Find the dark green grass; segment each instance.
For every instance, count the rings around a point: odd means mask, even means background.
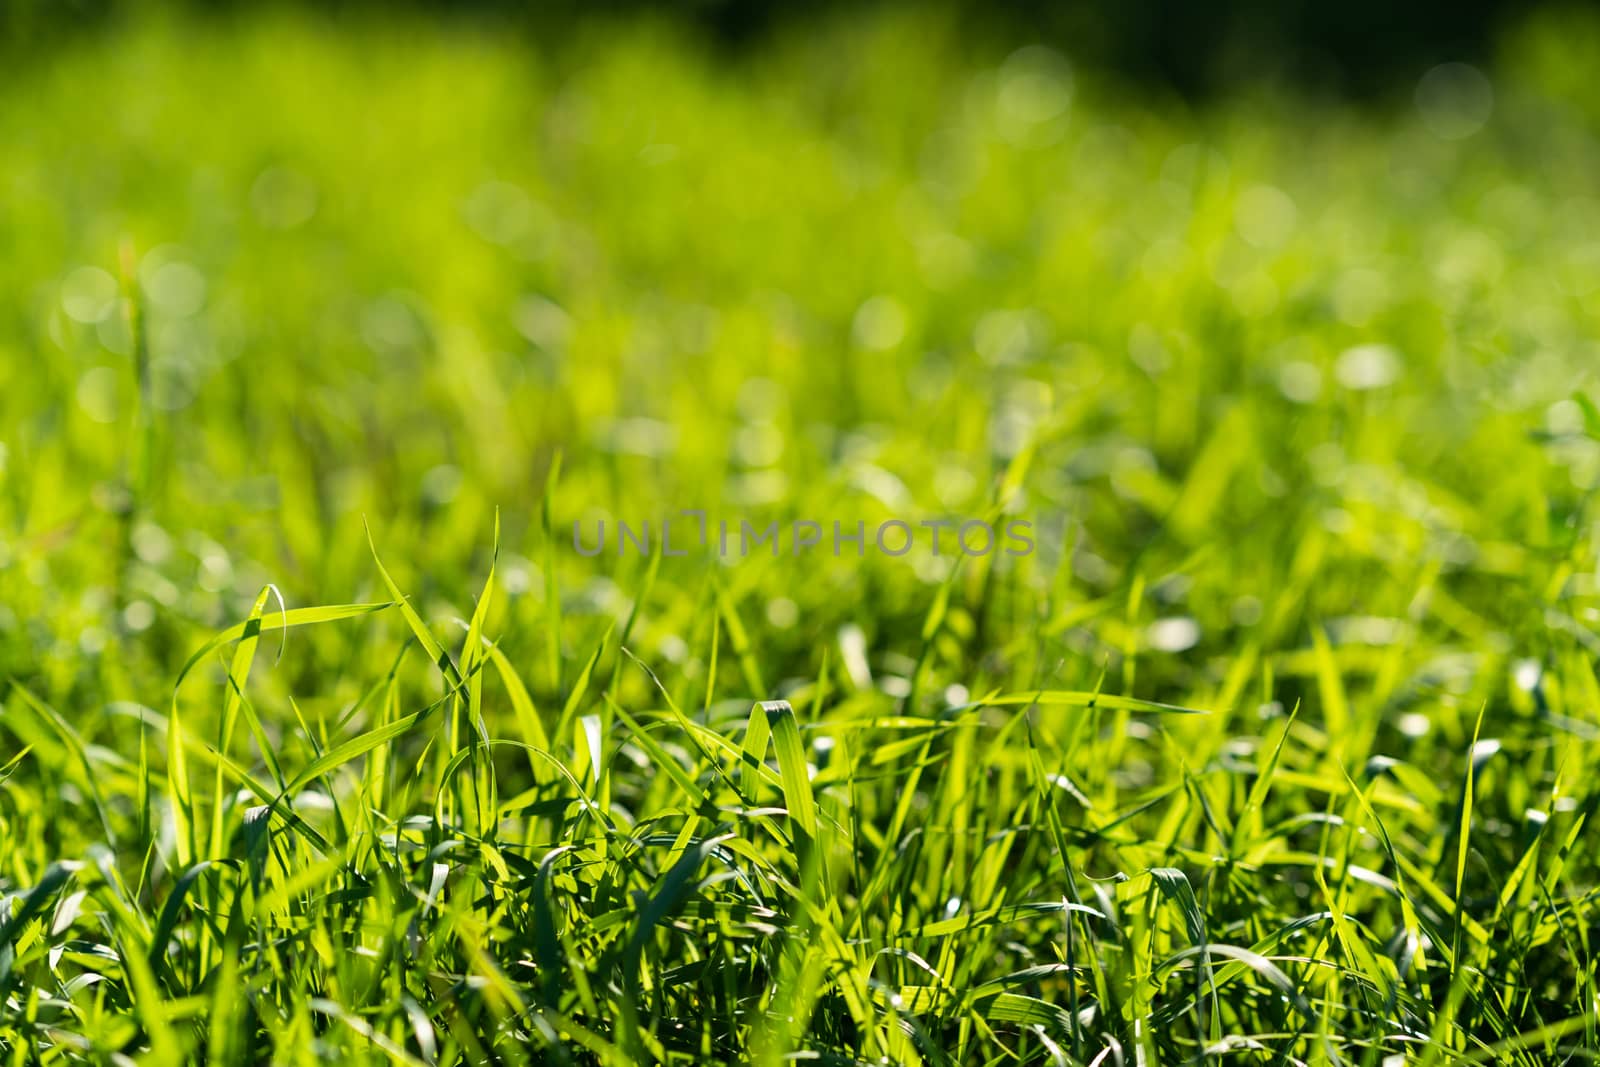
[[[1594,1055],[1599,604],[1592,493],[1600,478],[1595,366],[1600,120],[1588,88],[1600,30],[1582,19],[1528,26],[1502,42],[1486,125],[1471,86],[1363,112],[1267,92],[1196,108],[1109,85],[1047,51],[990,54],[911,13],[853,20],[717,61],[670,27],[597,26],[544,43],[416,22],[353,26],[282,14],[209,22],[151,17],[13,66],[0,100],[0,1055],[8,1062],[658,1062],[1582,1064]],[[1035,522],[1031,556],[757,554],[741,561],[574,552],[572,523],[660,521],[685,507],[736,523],[997,517]]]

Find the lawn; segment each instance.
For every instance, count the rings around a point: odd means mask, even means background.
[[[1096,70],[1091,56],[970,33],[946,16],[893,9],[805,22],[732,48],[669,19],[592,20],[553,34],[466,17],[129,7],[119,20],[0,57],[0,1049],[4,1063],[455,1063],[1580,1064],[1600,1056],[1595,931],[1600,929],[1600,577],[1593,498],[1600,473],[1600,109],[1600,20],[1548,15],[1504,34],[1485,63],[1424,68],[1387,98],[1357,105],[1278,85],[1189,100]]]

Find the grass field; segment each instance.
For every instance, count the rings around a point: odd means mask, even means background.
[[[1597,1057],[1600,576],[1591,496],[1600,484],[1600,197],[1600,23],[1546,20],[1506,37],[1483,72],[1448,66],[1368,109],[1266,89],[1193,104],[1097,75],[1049,50],[975,43],[932,15],[861,15],[724,55],[672,24],[595,24],[558,41],[404,17],[373,24],[285,13],[207,18],[152,15],[0,63],[0,1057],[7,1063],[461,1063],[1584,1064]],[[882,552],[791,551],[583,554],[601,523],[657,524],[690,508],[719,523],[1031,522],[1032,553]]]

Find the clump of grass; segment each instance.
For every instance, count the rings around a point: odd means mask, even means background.
[[[1174,752],[1174,777],[1129,789],[1112,771],[1173,744],[1152,729],[1194,710],[1091,690],[996,693],[942,710],[896,708],[871,692],[847,696],[827,668],[739,718],[737,700],[706,692],[707,715],[688,715],[645,662],[607,635],[554,716],[485,632],[493,571],[457,649],[447,651],[376,561],[392,601],[270,611],[264,589],[245,621],[205,643],[179,677],[168,718],[138,710],[138,727],[168,742],[165,775],[85,742],[69,720],[14,680],[5,724],[27,747],[5,766],[9,868],[25,880],[3,909],[5,1045],[17,1055],[204,1057],[225,1063],[299,1057],[414,1061],[754,1059],[775,1064],[797,1052],[898,1062],[1176,1060],[1254,1050],[1340,1063],[1404,1053],[1425,1062],[1534,1061],[1588,1039],[1580,965],[1592,894],[1570,881],[1590,863],[1582,832],[1596,799],[1566,804],[1572,763],[1509,841],[1472,844],[1486,778],[1511,791],[1521,777],[1475,730],[1455,790],[1412,763],[1374,756],[1353,770],[1328,756],[1326,734],[1295,715],[1280,719],[1261,746],[1196,767]],[[337,720],[266,714],[249,686],[262,640],[304,629],[370,628],[398,615],[411,640]],[[91,809],[105,838],[74,859],[55,858],[50,812]],[[222,706],[215,743],[185,724],[183,707],[197,700]],[[656,699],[620,703],[626,673],[643,674]],[[1319,667],[1336,687],[1340,669],[1323,641]],[[592,668],[613,655],[618,667],[602,689]],[[1193,731],[1213,732],[1220,710],[1195,714]],[[153,805],[169,817],[154,827],[138,813]]]
[[[413,22],[363,33],[283,11],[222,20],[154,18],[18,67],[25,90],[1,98],[0,342],[0,1054],[9,1062],[679,1062],[1545,1064],[1595,1054],[1595,971],[1596,555],[1590,499],[1600,476],[1592,349],[1595,117],[1585,92],[1600,30],[1573,16],[1510,34],[1491,70],[1493,114],[1431,93],[1364,114],[1290,96],[1180,108],[1107,83],[1048,49],[992,50],[912,11],[853,18],[718,60],[666,25],[585,33],[547,49],[464,27]],[[572,522],[670,517],[684,507],[767,522],[1028,516],[1039,548],[1025,557],[762,555],[741,560],[567,551]]]

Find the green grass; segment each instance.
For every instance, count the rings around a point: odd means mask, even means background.
[[[678,1062],[1546,1064],[1596,1057],[1600,587],[1592,496],[1600,481],[1600,322],[1600,111],[1590,90],[1600,24],[1545,20],[1500,42],[1488,125],[1451,141],[1452,102],[1356,111],[1282,90],[1191,105],[1071,67],[1059,55],[966,41],[934,17],[887,13],[804,29],[739,56],[716,55],[672,25],[593,25],[556,40],[400,19],[380,25],[282,13],[209,20],[154,15],[9,60],[0,101],[0,1047],[5,1062]],[[688,506],[736,523],[1006,516],[1036,523],[1031,556],[754,555],[741,561],[574,552],[572,523],[659,521]]]

